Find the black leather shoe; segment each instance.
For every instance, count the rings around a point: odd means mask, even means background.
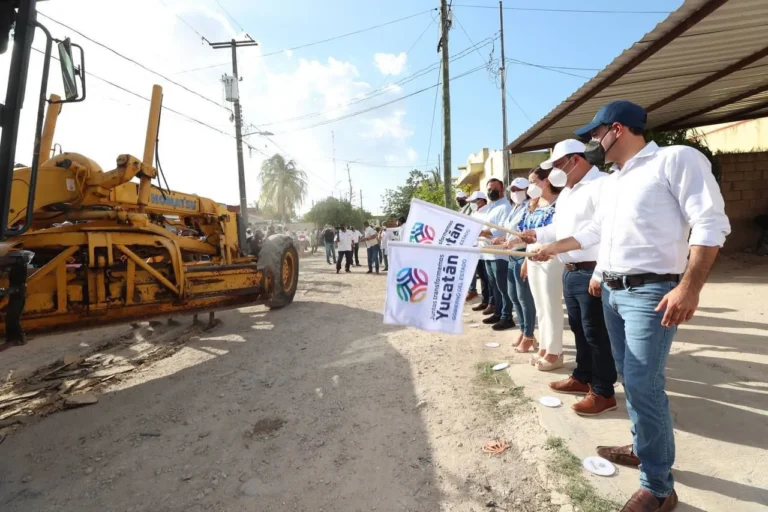
[[[501,320],[501,317],[494,314],[494,315],[489,316],[482,320],[482,323],[487,324],[495,324]]]
[[[515,327],[515,322],[511,319],[503,319],[498,322],[492,325],[492,329],[496,331],[501,331],[513,328]]]
[[[488,306],[488,304],[486,303],[481,303],[471,308],[473,312],[474,311],[484,311]]]

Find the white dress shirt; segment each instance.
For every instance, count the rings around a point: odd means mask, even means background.
[[[352,231],[348,230],[344,231],[339,231],[337,235],[338,247],[338,251],[342,252],[345,251],[352,251],[353,243],[353,239],[354,235]]]
[[[390,229],[386,229],[381,233],[381,237],[380,241],[381,247],[382,250],[386,250],[391,235],[391,231]]]
[[[729,221],[724,212],[724,201],[718,185],[711,171],[711,164],[701,152],[686,146],[672,146],[659,148],[655,142],[650,142],[620,169],[614,164],[612,174],[602,181],[598,208],[589,226],[573,236],[584,249],[599,244],[598,268],[603,271],[630,275],[643,273],[682,274],[686,268],[690,245],[721,247],[730,231]]]
[[[503,225],[512,210],[512,206],[510,202],[505,196],[494,202],[488,202],[482,215],[482,220],[498,225]],[[483,254],[482,259],[491,261],[498,260],[507,260],[509,256],[503,255]],[[493,238],[506,235],[506,232],[493,228],[486,228],[490,230]]]
[[[352,239],[353,243],[358,244],[363,235],[362,234],[359,230],[355,229],[356,230],[352,231],[353,236]]]
[[[373,239],[369,240],[365,240],[366,243],[366,247],[372,247],[378,245],[377,234],[373,227],[370,226],[365,228],[364,234],[365,238],[374,237]]]
[[[568,238],[587,228],[592,221],[599,198],[600,188],[603,179],[610,175],[602,172],[597,167],[593,166],[582,179],[571,188],[564,188],[558,196],[556,211],[553,222],[547,226],[535,230],[537,238],[537,243],[545,244]],[[597,262],[599,249],[596,245],[586,249],[567,252],[557,256],[564,263]]]

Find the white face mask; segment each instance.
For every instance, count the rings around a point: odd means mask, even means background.
[[[514,203],[518,205],[524,202],[526,198],[526,192],[524,191],[516,191],[511,193],[511,199]]]
[[[531,198],[536,199],[542,196],[543,192],[543,190],[536,184],[530,184],[527,190],[528,194]]]
[[[548,178],[551,184],[556,187],[562,187],[566,186],[568,173],[567,173],[561,169],[555,167],[551,171]]]
[[[478,207],[478,204],[475,202],[471,202],[470,205],[470,209],[473,211],[477,211]]]

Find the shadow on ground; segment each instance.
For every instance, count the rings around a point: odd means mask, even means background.
[[[283,310],[267,312],[262,308],[247,308],[219,313],[222,324],[186,346],[171,359],[159,362],[146,377],[153,379],[103,396],[97,406],[58,413],[26,428],[0,445],[0,507],[4,512],[77,510],[86,512],[114,510],[167,511],[389,510],[438,511],[440,500],[431,459],[430,444],[418,409],[409,364],[387,341],[380,315],[358,308],[319,302],[297,302]]]

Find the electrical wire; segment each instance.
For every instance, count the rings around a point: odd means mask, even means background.
[[[510,7],[503,7],[504,10],[519,11],[544,12],[556,12],[579,13],[602,14],[670,14],[675,11],[636,11],[614,10],[598,10],[576,9],[542,8]],[[456,4],[455,7],[469,8],[492,9],[498,10],[498,6],[481,5]]]
[[[161,78],[214,105],[227,111],[231,112],[231,109],[187,87],[180,83],[175,81],[160,73],[151,69],[139,62],[118,52],[110,47],[100,42],[93,39],[68,25],[58,21],[40,12],[39,15],[72,31],[89,41],[105,49],[127,61],[132,63],[153,74]]]
[[[241,32],[246,33],[245,29],[240,25],[236,18],[231,15],[228,11],[221,3],[219,0],[215,0],[216,3],[221,9],[225,14],[227,16],[232,20],[241,31]]]
[[[440,84],[435,84],[400,97],[393,100],[342,116],[311,125],[298,128],[281,133],[281,135],[288,133],[292,133],[306,130],[333,123],[363,114],[401,101],[408,98],[422,93],[437,87]],[[463,73],[450,78],[451,81],[458,79],[486,68],[486,66],[484,65],[472,69]]]
[[[389,84],[385,87],[370,91],[367,93],[346,103],[333,108],[301,115],[291,118],[261,123],[261,126],[268,126],[287,123],[316,117],[336,111],[345,109],[347,107],[382,95],[390,91],[392,86],[401,86],[425,75],[440,67],[440,63],[438,62],[415,72],[395,82]],[[450,62],[452,63],[465,57],[472,52],[473,47],[469,47],[459,52],[450,58]],[[475,46],[483,47],[493,43],[496,40],[489,37],[483,40]]]
[[[566,68],[559,68],[541,65],[523,61],[516,59],[511,58],[507,58],[505,63],[511,64],[515,64],[538,68],[561,74],[569,76],[576,77],[584,79],[589,79],[590,77],[561,70]],[[593,71],[599,71],[598,69]]]
[[[161,4],[166,7],[166,9],[173,11],[175,17],[185,25],[197,35],[205,42],[209,42],[209,40],[204,36],[189,23],[176,12],[167,5],[164,0],[159,0]]]
[[[428,148],[426,155],[425,170],[427,170],[429,162],[429,158],[431,150],[432,139],[433,135],[435,118],[437,102],[439,87],[435,87],[435,95],[433,105],[433,110],[430,131],[429,139]],[[442,69],[442,65],[438,70],[438,86],[442,83],[441,77]]]
[[[411,15],[387,22],[351,32],[312,42],[267,53],[260,56],[262,58],[284,53],[284,52],[297,50],[355,35],[397,23],[434,11],[438,10],[438,8],[432,8]],[[216,64],[190,69],[177,72],[177,74],[186,73],[209,69],[229,65],[228,61],[227,63]]]

